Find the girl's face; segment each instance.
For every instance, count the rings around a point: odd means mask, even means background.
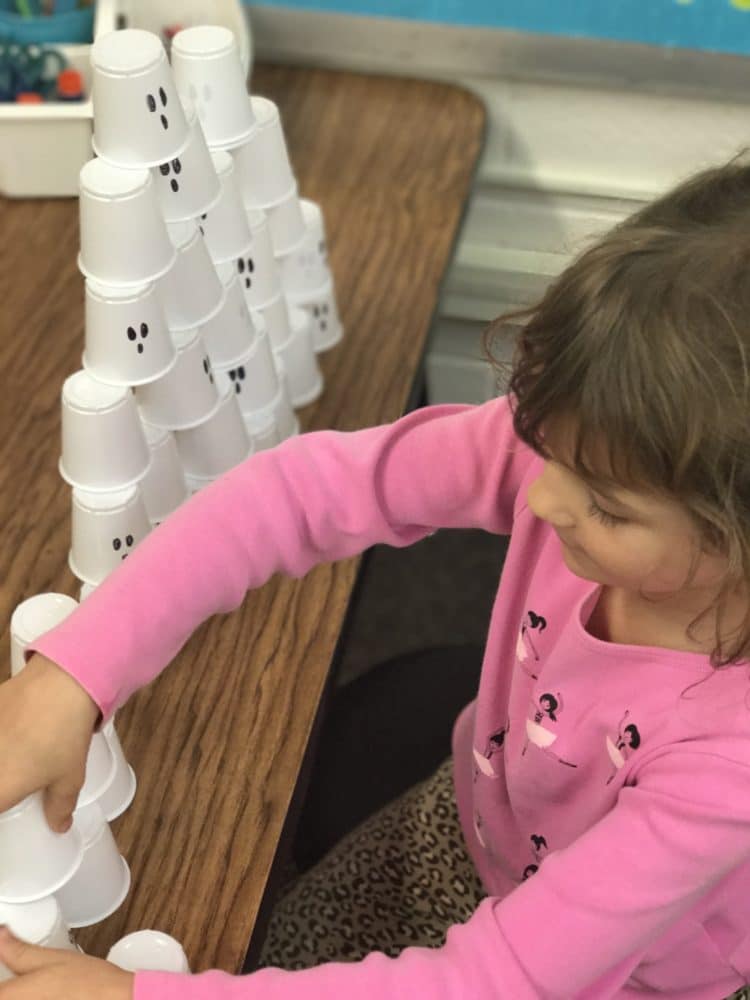
[[[659,597],[662,614],[671,608],[699,613],[716,590],[726,562],[722,556],[701,552],[695,577],[689,587],[685,586],[699,536],[688,512],[679,504],[654,495],[619,489],[608,497],[588,485],[572,470],[572,451],[566,451],[564,436],[557,430],[554,435],[545,434],[545,446],[553,458],[545,461],[543,471],[528,488],[527,503],[533,514],[551,525],[560,539],[563,557],[569,569],[578,576],[637,596],[640,590],[651,598]],[[671,600],[665,596],[675,591],[680,593]]]

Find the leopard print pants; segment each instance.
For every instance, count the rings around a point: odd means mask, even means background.
[[[468,920],[486,894],[465,847],[453,792],[452,759],[448,758],[430,778],[412,788],[347,834],[319,863],[285,887],[272,915],[259,966],[301,970],[328,961],[355,961],[376,950],[394,958],[407,946],[437,947],[443,944],[450,925]],[[742,989],[726,1000],[750,1000],[750,992]]]
[[[275,966],[291,970],[307,968],[329,960],[358,960],[376,949],[393,958],[408,946],[436,947],[443,944],[450,925],[468,920],[485,894],[465,846],[454,799],[451,761],[449,757],[430,778],[404,793],[345,836],[320,862],[285,889],[273,912],[259,967]]]

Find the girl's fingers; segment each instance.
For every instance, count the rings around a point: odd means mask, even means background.
[[[72,814],[76,807],[81,785],[66,777],[55,782],[45,790],[44,799],[44,809],[49,826],[55,832],[64,833],[69,830],[73,823]]]
[[[0,932],[0,961],[17,976],[37,971],[59,960],[59,951],[31,945],[21,941],[11,934],[7,927],[1,927]]]

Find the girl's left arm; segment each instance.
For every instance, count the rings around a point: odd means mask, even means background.
[[[441,949],[409,948],[394,960],[376,952],[358,963],[329,963],[299,973],[267,969],[240,978],[213,971],[191,977],[146,972],[136,975],[134,1000],[364,1000],[394,1000],[411,995],[433,1000],[554,1000],[582,996],[615,996],[659,938],[703,899],[736,867],[750,858],[750,760],[747,745],[714,747],[695,742],[656,756],[638,770],[633,783],[623,788],[613,809],[569,847],[548,854],[538,872],[503,899],[487,898],[467,923],[453,927]]]
[[[298,973],[268,968],[240,978],[216,971],[190,976],[151,972],[137,973],[134,980],[102,962],[64,952],[29,949],[26,957],[0,942],[0,956],[20,977],[0,987],[0,1000],[29,1000],[43,995],[51,1000],[132,1000],[140,1000],[351,1000],[400,1000],[408,995],[433,1000],[542,1000],[589,996],[615,997],[654,942],[750,855],[750,766],[697,747],[658,758],[642,769],[635,784],[623,788],[615,808],[568,848],[548,854],[538,872],[502,900],[487,898],[467,923],[453,927],[441,949],[409,948],[394,960],[376,952],[357,963],[329,963]]]

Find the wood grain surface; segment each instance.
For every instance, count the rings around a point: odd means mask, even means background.
[[[238,972],[261,904],[355,579],[358,559],[319,567],[301,581],[277,578],[248,596],[239,610],[203,625],[165,673],[117,714],[117,728],[140,783],[134,804],[113,826],[121,849],[131,867],[134,885],[124,906],[107,921],[78,934],[85,951],[102,956],[123,933],[154,926],[183,941],[194,972],[213,967]],[[303,429],[353,429],[393,420],[402,413],[418,366],[482,144],[485,113],[476,98],[460,89],[437,83],[288,67],[258,66],[251,89],[278,102],[301,194],[321,204],[328,232],[331,264],[346,337],[320,359],[327,385],[320,400],[300,413]],[[79,367],[83,343],[83,281],[75,266],[79,243],[76,200],[0,201],[1,412],[0,475],[3,654],[0,676],[8,674],[8,621],[15,606],[26,597],[49,590],[76,595],[79,587],[67,567],[71,493],[58,474],[60,393],[64,378]]]

